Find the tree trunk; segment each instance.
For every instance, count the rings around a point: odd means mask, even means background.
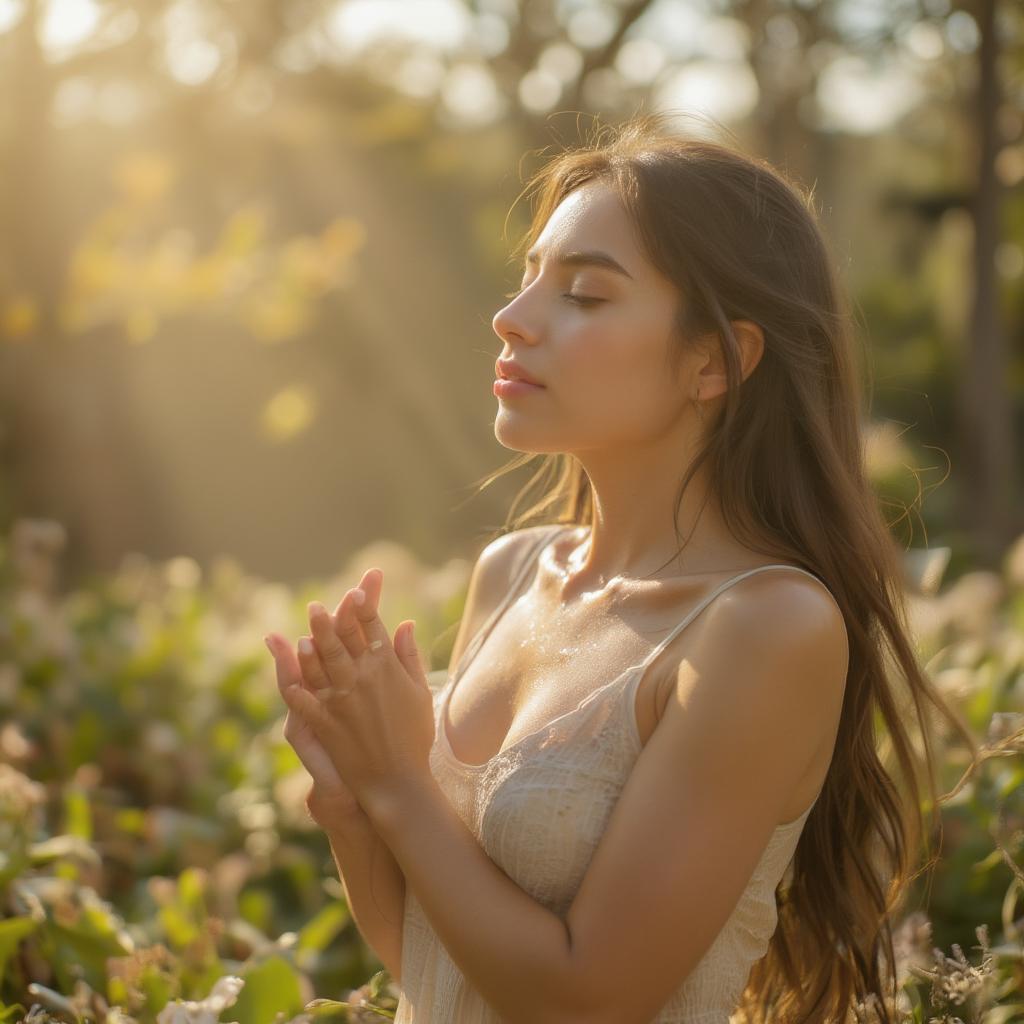
[[[1021,527],[1020,517],[1013,514],[1016,479],[1008,355],[1001,315],[994,254],[999,241],[1000,184],[994,166],[999,147],[997,117],[1000,101],[996,23],[997,0],[976,0],[973,12],[980,30],[978,81],[974,105],[978,138],[976,188],[971,206],[974,226],[973,272],[974,288],[965,363],[961,377],[963,384],[958,400],[958,425],[960,488],[960,519],[970,532],[978,561],[995,567],[1011,538]]]

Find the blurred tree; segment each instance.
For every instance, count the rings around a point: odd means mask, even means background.
[[[998,0],[976,0],[968,5],[980,31],[976,82],[972,104],[975,129],[975,180],[970,210],[973,221],[973,294],[958,410],[958,438],[963,487],[959,490],[962,522],[967,522],[985,566],[996,568],[1010,541],[1021,532],[1024,516],[1014,499],[1019,493],[1019,449],[1014,437],[1009,353],[1006,344],[1006,329],[997,287],[996,251],[1001,239],[1001,216],[1002,189],[995,164],[1004,145],[997,119],[1004,98],[1000,77],[1000,35],[997,29]]]
[[[393,414],[381,426],[381,447],[429,444],[438,456],[433,467],[415,459],[426,485],[449,469],[454,480],[473,479],[487,455],[476,380],[457,336],[478,330],[491,342],[483,307],[500,295],[506,245],[499,238],[521,160],[586,137],[591,113],[610,123],[648,105],[689,106],[671,87],[681,73],[723,66],[752,86],[748,106],[727,119],[747,145],[814,189],[817,203],[844,248],[872,249],[853,269],[913,298],[892,300],[920,312],[949,302],[918,270],[935,239],[887,216],[887,206],[901,190],[910,209],[969,211],[975,230],[972,321],[956,327],[969,344],[954,372],[931,354],[944,343],[934,317],[907,340],[885,306],[870,329],[877,338],[943,375],[935,387],[958,394],[957,476],[964,475],[962,522],[996,552],[1006,529],[997,516],[1016,508],[1013,371],[993,263],[1005,224],[998,190],[1021,151],[1019,118],[1024,15],[1018,5],[994,0],[910,0],[868,7],[845,0],[603,0],[589,4],[536,0],[451,0],[449,16],[427,25],[407,6],[385,0],[204,0],[25,2],[0,30],[0,88],[18,101],[0,108],[0,235],[0,380],[13,508],[30,500],[42,474],[59,474],[42,445],[65,427],[70,338],[87,334],[96,351],[120,334],[136,343],[155,337],[161,324],[176,325],[179,347],[204,328],[231,359],[230,341],[305,339],[323,349],[341,331],[352,337],[332,370],[358,372]],[[114,495],[114,462],[153,495],[147,520],[166,515],[158,477],[167,472],[138,435],[126,366],[110,364],[106,407],[121,445],[91,465],[96,489]],[[280,440],[311,430],[326,412],[299,383],[277,388],[259,421]],[[93,19],[62,48],[53,46],[53,18],[76,8]],[[895,111],[874,130],[850,127],[870,101]],[[960,166],[964,137],[979,140],[972,172]],[[68,113],[97,110],[92,139]],[[846,122],[835,119],[837,80],[849,99]],[[420,518],[409,516],[404,528],[430,535]],[[325,436],[338,437],[342,424],[333,417]],[[338,394],[335,405],[356,407],[351,396]],[[297,366],[295,353],[269,367]],[[341,197],[351,214],[334,215]]]

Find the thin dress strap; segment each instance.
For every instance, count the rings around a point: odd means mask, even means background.
[[[669,633],[643,660],[638,667],[645,669],[689,623],[699,615],[720,593],[741,580],[753,574],[771,569],[784,569],[803,573],[825,587],[820,578],[807,570],[783,563],[774,563],[756,567],[738,574],[724,581],[715,588],[678,624]]]

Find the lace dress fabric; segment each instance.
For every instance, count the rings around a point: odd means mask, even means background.
[[[443,726],[452,689],[501,615],[524,588],[539,552],[562,527],[556,527],[526,552],[507,595],[470,644],[444,686],[435,695],[435,741],[431,753],[431,769],[443,791],[491,859],[528,894],[564,919],[581,883],[619,795],[642,748],[634,711],[636,689],[648,665],[718,594],[745,577],[769,569],[785,569],[817,576],[791,565],[766,565],[738,574],[716,587],[641,661],[590,692],[577,706],[503,749],[481,766],[457,760]],[[800,816],[775,830],[736,907],[703,958],[653,1019],[650,1024],[728,1024],[754,963],[764,955],[777,923],[775,888],[789,871],[796,844],[817,797]],[[407,888],[403,929],[401,993],[395,1017],[396,1024],[501,1024],[502,1019],[461,974],[430,924],[412,890]]]

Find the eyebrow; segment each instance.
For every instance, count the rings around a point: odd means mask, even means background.
[[[555,262],[561,265],[584,265],[595,266],[610,270],[633,280],[632,275],[616,260],[608,253],[600,251],[569,251],[557,258]],[[540,257],[540,251],[532,248],[526,255],[525,261],[527,265],[538,264]]]

